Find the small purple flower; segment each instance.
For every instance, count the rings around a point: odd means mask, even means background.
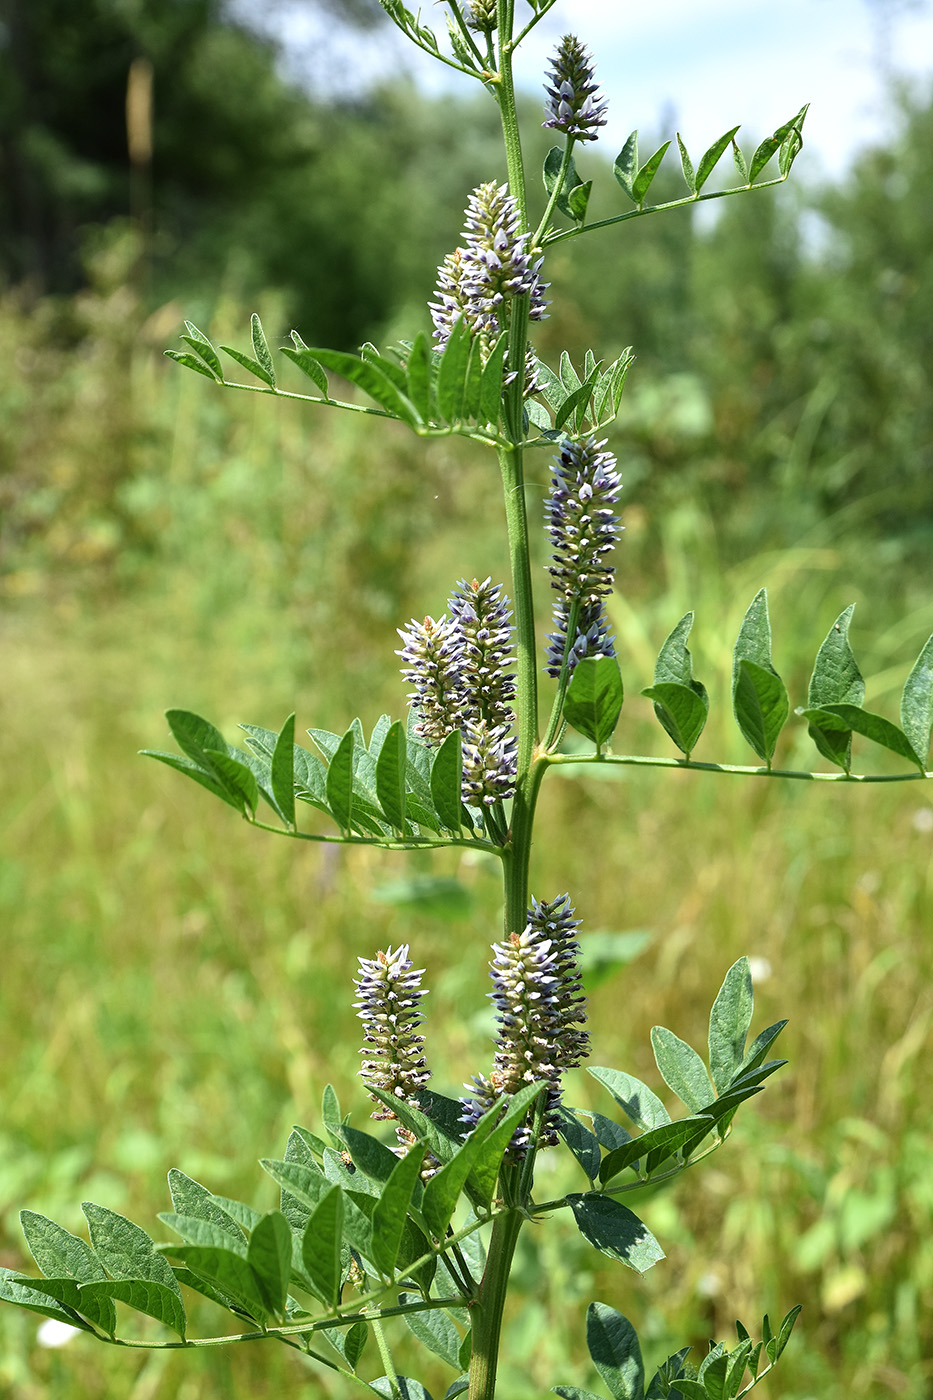
[[[414,618],[406,629],[397,629],[404,646],[397,654],[402,658],[402,677],[416,688],[408,694],[410,702],[419,717],[414,731],[430,746],[437,747],[462,722],[462,687],[460,675],[460,637],[455,621],[444,616],[436,620],[427,616],[421,624]]]
[[[544,127],[557,130],[576,140],[591,141],[598,139],[597,128],[605,125],[608,104],[599,92],[590,54],[574,35],[566,35],[561,40],[550,62],[551,66],[545,81],[546,102]]]
[[[364,1026],[364,1044],[359,1053],[364,1056],[359,1074],[365,1084],[418,1106],[420,1092],[431,1077],[423,1056],[424,1037],[416,1032],[424,1019],[419,1003],[427,993],[420,984],[425,969],[413,970],[407,944],[395,950],[380,951],[373,960],[359,958],[360,976],[355,981],[358,997],[354,1007]],[[370,1116],[379,1121],[396,1121],[396,1115],[375,1096],[370,1094],[379,1109]],[[409,1130],[400,1125],[396,1130],[400,1145],[407,1148],[413,1140]]]
[[[579,610],[569,663],[572,669],[583,656],[615,655],[602,600],[611,590],[615,569],[604,558],[611,552],[622,529],[615,508],[621,488],[614,455],[602,450],[606,445],[591,436],[582,440],[565,439],[555,464],[549,496],[545,506],[547,532],[554,550],[549,570],[552,586],[560,596],[554,607],[555,631],[549,636],[548,673],[556,677],[560,674],[571,607],[577,602]]]
[[[582,1027],[587,1016],[577,958],[579,947],[574,933],[579,926],[566,894],[549,903],[532,902],[525,931],[493,946],[494,959],[490,965],[494,989],[490,995],[496,1007],[498,1030],[493,1070],[488,1078],[481,1074],[466,1086],[471,1096],[464,1100],[463,1122],[472,1127],[501,1094],[513,1095],[527,1083],[544,1082],[549,1088],[538,1146],[554,1145],[557,1141],[558,1110],[561,1102],[560,1078],[563,1072],[580,1064],[588,1053],[589,1039]],[[514,1158],[520,1158],[531,1144],[532,1124],[527,1121],[516,1130],[509,1147]]]

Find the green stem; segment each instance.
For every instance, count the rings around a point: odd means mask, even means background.
[[[470,1308],[472,1327],[472,1351],[469,1381],[468,1400],[494,1400],[498,1357],[503,1311],[507,1295],[512,1259],[524,1216],[517,1210],[509,1210],[497,1216],[493,1226],[485,1269],[477,1301]]]
[[[647,756],[574,754],[546,754],[538,760],[541,767],[600,764],[606,766],[631,766],[664,768],[688,771],[700,771],[768,778],[778,778],[835,783],[890,783],[933,778],[933,771],[923,773],[919,771],[886,775],[871,775],[785,770],[756,766],[727,765],[689,760]]]
[[[368,1318],[377,1343],[385,1374],[389,1381],[392,1393],[393,1400],[400,1400],[401,1392],[398,1381],[398,1377],[387,1344],[379,1316],[375,1315]]]

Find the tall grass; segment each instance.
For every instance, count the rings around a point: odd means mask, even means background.
[[[44,330],[7,308],[0,340],[29,352],[6,374],[8,521],[0,683],[0,755],[4,776],[0,881],[4,958],[0,992],[0,1263],[24,1264],[16,1211],[25,1204],[80,1229],[79,1200],[93,1198],[158,1229],[166,1168],[175,1164],[221,1193],[275,1203],[254,1159],[279,1152],[291,1122],[311,1123],[328,1080],[360,1117],[350,982],[357,954],[409,940],[432,985],[427,1043],[438,1086],[449,1092],[490,1054],[485,947],[498,930],[498,884],[484,864],[458,857],[307,848],[253,832],[178,776],[134,755],[165,742],[160,710],[175,703],[210,714],[234,740],[237,720],[335,727],[405,710],[393,633],[412,613],[437,612],[455,578],[504,573],[495,464],[445,443],[416,447],[382,426],[216,391],[160,361],[172,310],[131,336],[117,267],[84,303],[78,349],[52,350]],[[625,966],[592,967],[594,1061],[623,1062],[656,1086],[647,1033],[657,1022],[702,1045],[707,1008],[725,970],[743,951],[755,958],[759,1025],[789,1014],[786,1070],[743,1116],[721,1157],[640,1206],[670,1255],[639,1283],[530,1233],[520,1258],[520,1295],[510,1320],[502,1394],[532,1400],[557,1379],[581,1378],[583,1306],[597,1296],[629,1313],[656,1352],[721,1335],[765,1298],[773,1315],[802,1300],[809,1361],[792,1347],[781,1366],[787,1400],[922,1399],[933,1380],[933,1131],[929,1123],[933,970],[930,943],[932,800],[922,784],[858,788],[631,770],[609,778],[548,776],[532,884],[541,898],[571,889],[587,930],[646,931],[641,953]],[[869,681],[870,707],[895,715],[897,690],[933,621],[923,579],[884,570],[884,551],[848,536],[845,517],[824,522],[792,550],[743,555],[700,499],[681,499],[656,519],[647,486],[629,506],[614,619],[628,693],[616,751],[666,752],[666,739],[639,695],[664,635],[688,607],[697,612],[692,651],[714,703],[699,758],[748,762],[727,704],[730,646],[751,595],[769,586],[777,665],[800,704],[815,649],[842,606],[859,601],[853,640]],[[37,1347],[34,1322],[0,1310],[0,1394],[21,1399],[343,1395],[340,1385],[263,1345],[194,1355],[105,1351],[77,1339],[60,1354]],[[778,762],[812,767],[814,755],[798,724],[788,728]],[[599,1108],[598,1088],[580,1071],[568,1097]],[[544,491],[543,457],[529,489]],[[739,506],[767,513],[764,497]]]

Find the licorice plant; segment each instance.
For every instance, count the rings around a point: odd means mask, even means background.
[[[674,1121],[653,1090],[619,1069],[588,1065],[614,1116],[574,1109],[565,1102],[563,1076],[591,1055],[578,953],[582,896],[550,889],[544,870],[529,890],[532,832],[542,779],[560,764],[663,767],[848,784],[883,780],[852,773],[853,734],[892,750],[923,778],[933,716],[933,637],[907,678],[898,725],[861,707],[865,688],[848,640],[851,607],[833,623],[817,655],[802,716],[818,751],[841,772],[787,772],[772,767],[776,739],[790,712],[786,689],[773,666],[766,595],[751,601],[733,651],[732,696],[736,722],[760,762],[743,768],[692,760],[710,705],[686,647],[694,616],[688,611],[662,644],[647,696],[678,757],[637,757],[611,751],[624,693],[605,601],[613,588],[621,481],[605,435],[617,415],[631,353],[606,365],[590,351],[578,370],[564,353],[555,371],[535,355],[528,328],[548,315],[547,255],[559,244],[655,213],[784,182],[801,147],[804,108],[745,158],[730,130],[693,163],[677,136],[685,195],[659,206],[647,201],[669,141],[641,164],[634,132],[612,166],[625,207],[595,222],[586,221],[591,182],[577,174],[574,153],[599,137],[608,111],[587,49],[571,34],[561,39],[545,76],[545,126],[560,139],[544,161],[544,212],[531,220],[512,75],[513,52],[556,0],[482,0],[446,0],[447,38],[439,38],[397,0],[381,0],[390,20],[419,48],[480,86],[499,107],[508,181],[483,183],[468,196],[462,238],[439,267],[428,333],[386,352],[310,349],[295,331],[283,352],[314,384],[313,394],[280,390],[264,331],[252,317],[252,354],[220,347],[259,383],[229,383],[212,342],[191,323],[174,360],[219,384],[400,422],[421,438],[458,435],[498,457],[512,578],[454,580],[445,611],[399,627],[402,678],[409,689],[407,722],[382,716],[367,739],[358,719],[342,735],[310,729],[316,753],[296,744],[294,714],[278,733],[244,724],[248,750],[230,746],[210,722],[181,709],[167,712],[180,753],[152,753],[235,809],[251,824],[295,840],[375,845],[398,853],[456,846],[493,856],[501,866],[504,918],[490,961],[497,1029],[491,1063],[477,1064],[458,1098],[431,1087],[422,1033],[423,973],[412,948],[358,949],[355,1006],[362,1024],[362,1080],[379,1127],[353,1126],[328,1088],[319,1133],[295,1127],[282,1156],[261,1164],[281,1188],[281,1208],[264,1214],[171,1171],[172,1211],[159,1217],[180,1242],[155,1243],[141,1228],[102,1206],[86,1205],[90,1245],[34,1211],[21,1214],[26,1239],[43,1277],[0,1272],[0,1297],[118,1345],[116,1302],[157,1319],[178,1336],[128,1344],[179,1347],[273,1339],[345,1378],[346,1392],[430,1400],[426,1388],[392,1361],[393,1329],[400,1327],[453,1369],[447,1396],[494,1397],[502,1320],[517,1237],[527,1223],[566,1219],[596,1251],[640,1273],[664,1257],[659,1243],[623,1200],[630,1192],[675,1178],[723,1144],[737,1110],[783,1062],[768,1057],[783,1021],[748,1037],[754,1004],[748,960],[730,967],[709,1016],[709,1061],[665,1027],[651,1033],[659,1075],[688,1111]],[[647,1374],[635,1328],[614,1306],[594,1300],[585,1319],[590,1357],[614,1400],[744,1396],[778,1362],[798,1309],[754,1339],[740,1323],[734,1347],[718,1342],[694,1365],[686,1346]],[[546,640],[536,636],[529,540],[524,474],[527,453],[552,459],[544,517],[554,618]],[[539,1153],[568,1151],[585,1187],[551,1200],[535,1191]],[[230,1336],[188,1337],[183,1287],[206,1297],[236,1320]],[[706,189],[715,166],[730,147],[740,176],[734,189]],[[548,717],[539,725],[539,678],[547,676]],[[576,1385],[556,1384],[557,1395],[594,1400]],[[342,379],[358,391],[345,402],[330,392]],[[299,806],[317,814],[299,824]]]

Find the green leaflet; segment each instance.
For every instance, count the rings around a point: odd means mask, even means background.
[[[621,151],[614,161],[613,170],[614,177],[630,199],[637,203],[633,193],[633,183],[638,170],[638,130],[632,132],[626,141]]]
[[[273,393],[276,389],[274,375],[258,360],[232,347],[221,344],[220,349],[248,372],[261,380]]]
[[[647,1227],[633,1212],[610,1196],[595,1192],[583,1194],[571,1194],[566,1197],[579,1231],[589,1243],[600,1252],[620,1261],[639,1273],[644,1273],[665,1255],[656,1239]]]
[[[802,712],[809,722],[824,732],[836,731],[843,735],[856,732],[914,764],[924,773],[924,763],[907,738],[897,726],[883,717],[850,704],[834,704],[815,709],[807,709]],[[849,772],[848,766],[842,764]]]
[[[400,721],[396,721],[389,728],[379,750],[375,771],[376,793],[383,813],[390,826],[400,833],[405,831],[407,752],[405,729]]]
[[[576,222],[582,222],[585,217],[592,181],[583,182],[578,175],[572,156],[556,199],[556,205],[567,217]],[[550,149],[545,160],[543,170],[543,178],[546,191],[550,196],[556,188],[564,158],[564,148],[555,146]]]
[[[650,1088],[632,1076],[622,1071],[598,1066],[587,1066],[588,1072],[608,1090],[630,1120],[644,1131],[670,1123],[671,1119],[664,1106]]]
[[[430,793],[437,815],[446,830],[456,832],[460,831],[462,808],[462,747],[460,730],[455,730],[444,739],[433,760],[430,772]]]
[[[184,1244],[163,1246],[164,1251],[177,1259],[196,1276],[205,1280],[211,1287],[262,1326],[271,1318],[263,1291],[250,1264],[240,1253],[218,1246]]]
[[[373,1210],[372,1221],[372,1243],[371,1256],[378,1269],[387,1277],[391,1276],[398,1257],[408,1210],[416,1187],[420,1186],[420,1172],[425,1150],[423,1145],[413,1147],[399,1160],[385,1184]]]
[[[247,1255],[265,1305],[275,1317],[285,1318],[287,1291],[292,1262],[292,1237],[289,1222],[280,1211],[270,1211],[261,1217],[250,1234]]]
[[[713,1090],[709,1075],[701,1056],[688,1044],[664,1027],[656,1026],[651,1029],[651,1041],[656,1063],[664,1081],[680,1098],[692,1113],[700,1112],[709,1102]]]
[[[558,1109],[559,1126],[558,1131],[584,1171],[590,1181],[595,1181],[598,1175],[601,1156],[599,1142],[595,1135],[584,1126],[570,1109],[561,1104]]]
[[[771,662],[771,636],[766,590],[762,589],[751,603],[742,622],[733,652],[732,693],[735,718],[744,737],[770,769],[776,741],[789,711],[786,689]]]
[[[862,706],[865,690],[864,682],[850,645],[848,635],[855,604],[844,610],[831,627],[817,654],[809,684],[807,703],[809,709],[818,709],[828,704],[847,703]],[[812,722],[809,727],[810,736],[823,756],[849,771],[851,760],[851,732],[822,728]]]
[[[696,193],[696,177],[693,165],[687,152],[679,132],[676,132],[676,138],[680,156],[684,180],[691,192]]]
[[[464,392],[472,342],[469,327],[461,316],[453,326],[439,363],[436,390],[438,410],[442,419],[449,423],[459,422],[463,415]]]
[[[369,1328],[367,1322],[359,1321],[348,1327],[323,1328],[323,1332],[332,1346],[336,1349],[351,1370],[355,1370],[365,1348],[369,1333]]]
[[[928,756],[933,725],[933,635],[924,646],[909,675],[902,694],[900,705],[901,727],[920,763],[924,767]]]
[[[754,998],[748,957],[742,957],[729,969],[711,1010],[709,1025],[710,1072],[717,1091],[721,1094],[727,1089],[732,1079],[743,1063],[747,1035],[754,1009]]]
[[[329,399],[327,376],[324,368],[305,344],[298,332],[293,330],[290,334],[293,342],[293,347],[282,347],[282,353],[298,367],[319,389],[325,401]]]
[[[95,1300],[82,1298],[79,1284],[70,1279],[35,1279],[20,1275],[4,1267],[0,1267],[0,1299],[41,1315],[66,1323],[80,1330],[92,1331],[91,1325],[79,1315],[79,1310],[86,1313],[92,1320],[108,1306],[113,1316],[113,1327],[100,1326],[111,1336],[115,1330],[115,1313],[111,1299],[102,1299],[100,1307]]]
[[[396,382],[397,365],[381,356],[369,357],[356,356],[350,353],[314,347],[309,353],[312,358],[325,368],[341,375],[359,387],[391,417],[396,417],[412,427],[420,425],[417,411],[405,392],[401,390]]]
[[[184,1243],[209,1246],[227,1249],[239,1254],[245,1259],[247,1255],[247,1244],[243,1234],[233,1219],[224,1212],[220,1212],[226,1219],[226,1225],[220,1225],[201,1216],[172,1212],[160,1212],[158,1219],[180,1235]]]
[[[656,717],[677,746],[689,757],[705,725],[709,707],[707,689],[693,677],[692,657],[686,643],[694,622],[694,612],[688,612],[674,627],[662,645],[655,665],[654,685],[642,691],[642,695],[653,700]]]
[[[105,1297],[116,1298],[166,1324],[184,1340],[186,1319],[179,1286],[170,1267],[158,1252],[149,1236],[138,1226],[113,1211],[86,1201],[81,1207],[89,1226],[92,1247],[103,1266],[111,1276],[111,1282],[92,1281],[83,1286],[96,1301]]]
[[[611,738],[618,721],[624,698],[623,684],[617,661],[612,657],[586,658],[578,662],[573,672],[564,701],[563,717],[576,729],[595,744],[598,750]]]
[[[462,1338],[447,1313],[436,1309],[405,1314],[404,1320],[410,1331],[425,1348],[438,1356],[454,1369],[460,1371],[460,1351]],[[399,1300],[401,1304],[418,1301],[414,1296],[400,1293]]]
[[[433,417],[432,398],[433,382],[431,352],[427,335],[421,330],[416,337],[409,351],[406,364],[408,396],[423,421],[427,422]]]
[[[354,796],[353,767],[355,736],[352,726],[343,736],[334,751],[327,769],[325,787],[328,804],[335,820],[343,832],[347,833],[351,832],[351,820]]]
[[[639,1342],[634,1328],[627,1318],[605,1304],[594,1302],[587,1309],[587,1346],[593,1361],[614,1400],[644,1400],[644,1367]]]
[[[74,1280],[76,1284],[106,1280],[107,1275],[95,1253],[85,1241],[71,1234],[58,1224],[32,1211],[24,1210],[20,1212],[20,1221],[27,1244],[37,1265],[47,1279]],[[111,1299],[102,1299],[97,1306],[90,1300],[80,1300],[76,1286],[73,1297],[60,1296],[58,1300],[70,1307],[80,1307],[92,1322],[110,1335],[114,1334],[116,1327],[115,1311]]]
[[[599,1180],[604,1184],[635,1163],[645,1159],[641,1174],[648,1175],[661,1163],[669,1159],[687,1143],[696,1140],[699,1133],[703,1137],[712,1129],[713,1123],[710,1118],[690,1117],[661,1125],[648,1131],[608,1153],[600,1165]]]
[[[638,171],[632,182],[631,196],[636,204],[641,205],[671,143],[667,140],[645,163]]]
[[[727,132],[711,145],[701,158],[696,168],[695,175],[694,189],[696,193],[700,192],[728,146],[732,141],[740,127],[736,126]]]
[[[264,372],[265,379],[275,389],[276,381],[272,358],[258,314],[253,313],[251,317],[251,339],[256,359]]]
[[[224,378],[222,364],[217,353],[208,337],[189,321],[184,321],[187,333],[181,337],[197,354],[206,364],[214,377],[222,383]]]
[[[270,777],[272,792],[279,811],[286,824],[294,830],[295,824],[295,747],[294,743],[295,713],[289,716],[276,740],[271,761]]]
[[[310,1215],[302,1237],[302,1259],[309,1279],[321,1300],[330,1308],[338,1302],[342,1272],[342,1245],[345,1201],[342,1189],[338,1186],[325,1183],[325,1188],[316,1207]]]

